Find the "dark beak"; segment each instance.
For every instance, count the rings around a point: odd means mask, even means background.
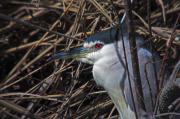
[[[55,54],[48,59],[48,61],[50,61],[58,59],[68,59],[72,58],[73,59],[77,59],[85,57],[87,53],[88,54],[90,52],[87,48],[81,47],[77,48],[76,48],[69,50],[71,51],[64,52],[60,52],[56,54]]]

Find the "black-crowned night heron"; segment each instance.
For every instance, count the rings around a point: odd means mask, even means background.
[[[122,39],[119,37],[117,45],[118,52],[117,52],[115,43],[116,39],[116,32],[117,34],[116,28],[111,28],[111,29],[100,32],[91,36],[86,39],[82,47],[73,49],[67,52],[62,52],[58,53],[51,57],[51,59],[60,59],[75,58],[85,63],[94,65],[92,71],[94,79],[98,85],[102,86],[108,93],[116,107],[120,115],[120,119],[136,119],[133,106],[128,79],[127,72],[126,68],[124,67],[125,63],[125,57],[123,48]],[[130,48],[127,33],[123,36],[125,47],[125,52],[127,56],[128,67],[130,75],[132,85],[133,95],[136,105],[136,109],[138,113],[139,119],[148,119],[152,115],[155,102],[156,91],[155,70],[154,71],[152,56],[156,56],[154,60],[159,60],[158,56],[152,54],[144,45],[145,43],[141,37],[137,35],[136,37],[138,54],[140,69],[141,80],[142,84],[144,100],[146,109],[146,111],[143,110],[139,104],[137,98],[135,91],[135,86],[133,76]],[[156,62],[155,65],[159,65]],[[119,60],[121,57],[122,61]],[[119,31],[118,35],[121,33]]]

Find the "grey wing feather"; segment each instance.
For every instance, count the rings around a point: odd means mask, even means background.
[[[159,56],[156,55],[155,58],[156,56],[155,62],[153,62],[152,55],[152,54],[149,50],[142,48],[140,44],[137,44],[138,48],[138,55],[140,68],[140,72],[142,85],[144,97],[145,106],[146,108],[147,114],[143,111],[141,107],[138,107],[141,105],[136,106],[136,109],[142,117],[143,116],[147,118],[146,115],[152,114],[153,112],[153,108],[155,100],[156,94],[157,94],[156,81],[156,77],[155,72],[158,71],[159,67],[160,67]],[[128,103],[133,110],[134,110],[133,107],[132,98],[130,94],[130,90],[128,80],[125,80],[125,84],[124,91],[125,97]],[[133,91],[134,101],[135,99],[135,104],[139,104],[138,103],[135,91],[136,90],[134,84],[135,86],[133,78],[131,77],[131,83]],[[130,57],[128,57],[128,64],[130,75],[132,76],[133,75],[132,70],[132,66]],[[140,39],[140,42],[136,42],[138,43],[142,43]],[[156,69],[154,71],[154,65]],[[126,52],[128,52],[127,50]]]

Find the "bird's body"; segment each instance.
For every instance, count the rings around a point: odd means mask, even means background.
[[[146,111],[144,111],[139,104],[137,98],[135,90],[135,82],[133,76],[131,56],[129,42],[127,35],[123,36],[124,40],[118,38],[117,48],[115,44],[115,28],[105,31],[101,32],[89,37],[85,42],[83,46],[83,52],[86,52],[82,55],[80,55],[80,60],[83,62],[93,64],[93,69],[92,71],[94,79],[98,85],[102,86],[108,93],[116,107],[120,115],[121,119],[135,119],[134,106],[133,108],[132,97],[130,91],[130,87],[128,79],[127,71],[127,67],[125,61],[125,57],[123,47],[123,41],[125,45],[125,53],[127,57],[127,60],[130,77],[133,92],[133,96],[136,104],[136,109],[138,113],[139,119],[146,119],[150,118],[153,111],[153,106],[155,101],[156,91],[155,71],[153,66],[152,53],[147,49],[143,48],[144,43],[143,39],[138,36],[136,37],[138,54],[140,69],[141,80],[142,84],[144,100]],[[62,53],[53,56],[56,58],[61,55],[62,58]],[[74,58],[73,52],[69,51],[71,52],[65,55],[72,55]],[[155,63],[157,69],[158,71],[158,63]],[[157,55],[154,59],[159,60]]]
[[[126,118],[124,119],[132,119],[136,116],[132,113],[125,113],[127,109],[128,111],[129,112],[134,111],[133,107],[132,98],[130,94],[130,90],[127,73],[126,69],[121,65],[123,65],[119,60],[119,59],[118,55],[113,55],[117,53],[114,44],[111,44],[104,46],[101,53],[104,57],[100,58],[97,62],[94,63],[93,70],[93,76],[96,82],[96,83],[105,88],[105,89],[108,93],[116,106],[119,112],[120,113],[124,114],[126,114],[122,116]],[[152,99],[154,103],[155,101],[156,89],[155,73],[153,72],[154,70],[152,62],[153,62],[152,57],[152,53],[148,50],[140,46],[142,42],[141,43],[142,40],[139,36],[137,40],[139,44],[137,44],[138,48],[137,50],[139,59],[140,69],[141,80],[143,85],[143,92],[147,92],[144,95],[145,103],[147,111],[152,114],[153,110],[151,99],[150,89],[151,87],[152,95]],[[129,41],[128,43],[127,37],[124,37],[125,48],[127,59],[128,67],[130,75],[134,97],[136,97],[135,92],[134,80],[132,70],[132,64],[131,59]],[[118,42],[118,51],[125,64],[125,60],[124,51],[123,49],[122,40]],[[148,112],[146,115],[141,108],[140,110],[141,107],[137,107],[137,111],[139,111],[141,117],[143,116],[147,118]],[[149,80],[150,86],[150,88],[146,79],[146,72],[147,70],[147,79]],[[134,98],[136,103],[138,98]],[[147,67],[147,68],[145,71],[145,67]],[[123,113],[121,111],[121,110],[125,112]],[[125,101],[126,103],[123,102]]]
[[[126,119],[132,118],[131,119],[135,118],[135,117],[134,113],[128,113],[127,115],[127,112],[132,112],[134,111],[133,107],[132,98],[130,94],[130,89],[128,80],[127,71],[123,66],[122,62],[118,61],[120,57],[118,57],[115,45],[112,43],[106,45],[99,51],[101,55],[98,56],[100,57],[95,63],[94,61],[93,70],[93,76],[96,83],[105,88],[109,95],[113,101],[117,108],[119,113],[124,114],[121,118],[123,117]],[[137,44],[137,48],[139,60],[140,68],[140,72],[143,89],[145,102],[145,105],[148,113],[144,112],[141,107],[137,106],[137,111],[139,112],[139,116],[143,118],[147,118],[147,116],[153,112],[152,101],[155,102],[156,88],[155,74],[153,66],[152,54],[149,50],[144,48],[144,43],[142,38],[138,36],[137,38],[136,36]],[[130,75],[131,83],[133,91],[135,102],[137,102],[137,97],[136,99],[134,81],[133,75],[131,58],[130,49],[128,38],[129,37],[125,36],[123,38],[125,47],[125,51],[127,58],[128,67]],[[118,40],[118,52],[120,55],[122,59],[124,64],[125,64],[125,59],[123,47],[122,40]],[[160,67],[159,66],[157,62],[156,64],[156,68]],[[155,60],[159,60],[157,56],[156,56]],[[152,92],[152,94],[150,94],[150,89]],[[147,81],[147,80],[149,80],[149,85]],[[147,68],[145,71],[145,67]]]
[[[96,62],[95,63],[92,70],[94,79],[98,85],[102,86],[108,93],[116,107],[119,113],[124,114],[128,111],[128,112],[132,112],[132,110],[128,107],[124,98],[124,93],[122,89],[121,89],[124,82],[124,79],[127,78],[125,70],[122,65],[119,61],[117,55],[114,55],[116,52],[115,48],[113,44],[111,44],[106,46],[103,48],[112,49],[110,50],[102,50],[102,53],[104,57],[101,58]],[[136,116],[132,113],[131,114],[121,115],[121,119],[123,116],[125,119],[129,119],[131,116],[131,118]],[[119,52],[122,53],[122,52],[123,51]],[[106,52],[103,52],[104,51]]]

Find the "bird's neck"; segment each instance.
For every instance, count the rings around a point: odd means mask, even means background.
[[[120,119],[136,119],[135,114],[127,104],[125,101],[123,93],[121,90],[121,89],[117,92],[108,91],[108,93],[116,107],[120,115]]]
[[[104,46],[101,52],[102,56],[98,61],[96,61],[93,67],[93,75],[94,79],[96,82],[98,84],[105,88],[105,89],[108,93],[116,107],[120,115],[121,119],[135,119],[135,115],[133,111],[131,110],[130,106],[126,103],[123,90],[124,90],[124,82],[126,79],[127,78],[125,70],[122,63],[119,60],[117,55],[115,54],[117,53],[115,49],[114,44],[110,44],[112,45],[108,45]],[[121,48],[123,47],[118,47],[119,50],[122,58],[123,58],[123,49]],[[118,42],[120,46],[122,45],[121,42]],[[125,59],[121,59],[123,60]]]
[[[120,115],[121,119],[135,119],[135,115],[134,113],[128,105],[125,100],[123,92],[123,88],[124,80],[126,79],[125,74],[126,73],[124,68],[123,68],[121,63],[117,60],[118,58],[114,56],[108,56],[110,57],[102,58],[95,64],[94,63],[93,70],[93,75],[96,82],[98,84],[105,88],[116,107]]]

